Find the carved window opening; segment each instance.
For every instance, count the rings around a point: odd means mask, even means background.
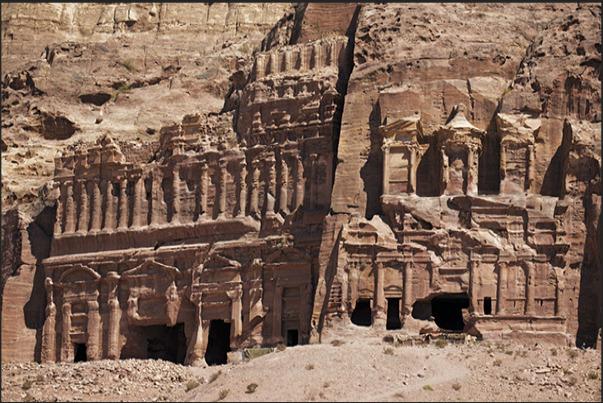
[[[400,319],[400,298],[387,298],[388,304],[387,313],[386,330],[392,330],[401,329],[402,325]]]
[[[164,325],[157,325],[140,327],[144,330],[147,343],[147,359],[160,359],[178,364],[183,364],[185,358],[187,346],[184,330],[184,323],[179,323],[172,327]]]
[[[451,331],[462,331],[464,327],[464,323],[462,315],[462,310],[469,307],[469,299],[466,293],[462,293],[460,294],[446,294],[439,296],[433,298],[431,302],[432,314],[436,323],[440,328]]]
[[[353,324],[360,326],[371,326],[371,299],[358,299],[354,310],[352,313],[351,320]]]
[[[286,341],[287,341],[286,345],[289,347],[290,346],[294,346],[298,345],[298,330],[296,329],[291,329],[287,330],[287,337]]]
[[[82,343],[79,343],[74,345],[74,362],[86,362],[87,360],[87,351],[86,344]]]
[[[492,311],[492,302],[491,297],[485,297],[484,300],[484,314],[487,315],[491,315]]]
[[[230,331],[231,324],[227,323],[223,320],[211,320],[210,325],[207,348],[205,355],[206,363],[211,366],[214,365],[221,365],[227,363],[227,352],[231,351],[230,346],[230,337],[231,329]]]

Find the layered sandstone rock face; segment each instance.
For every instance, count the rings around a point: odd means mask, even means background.
[[[406,333],[461,330],[485,339],[545,340],[554,343],[595,346],[600,325],[600,35],[600,5],[565,4],[216,4],[2,5],[3,245],[3,360],[67,361],[108,358],[161,358],[194,365],[223,362],[227,351],[262,346],[319,342],[335,321]]]

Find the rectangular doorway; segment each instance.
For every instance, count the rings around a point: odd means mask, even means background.
[[[387,315],[386,330],[394,330],[401,329],[402,326],[400,318],[400,298],[387,298],[388,304],[387,311]]]

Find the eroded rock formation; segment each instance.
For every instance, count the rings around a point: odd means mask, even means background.
[[[226,351],[262,346],[319,342],[336,321],[404,333],[464,331],[484,339],[512,339],[595,346],[600,325],[600,290],[595,287],[600,281],[600,5],[490,4],[293,4],[265,37],[251,59],[234,65],[220,111],[190,113],[158,130],[158,141],[141,145],[113,130],[66,146],[56,158],[53,177],[39,197],[55,215],[38,213],[38,228],[50,227],[47,249],[36,245],[37,255],[24,255],[22,242],[43,245],[33,232],[24,235],[17,212],[3,212],[3,236],[12,251],[3,261],[3,274],[15,272],[26,285],[40,269],[30,297],[9,280],[3,294],[3,359],[16,360],[35,355],[42,362],[129,358],[162,358],[195,366],[226,361]],[[12,116],[4,96],[34,97],[50,91],[25,72],[5,77],[2,115]],[[41,308],[32,299],[43,301],[45,311],[26,338],[11,335],[5,318],[9,301],[16,316],[21,303],[31,304],[20,320],[29,322]],[[39,125],[40,135],[61,140],[47,125]],[[83,95],[79,98],[102,104],[105,97]],[[130,24],[145,6],[131,6]],[[65,52],[85,52],[80,46],[65,46]],[[60,51],[48,48],[46,58],[55,59]],[[17,355],[17,343],[29,346]]]

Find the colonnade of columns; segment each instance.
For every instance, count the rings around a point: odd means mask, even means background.
[[[166,210],[162,209],[164,173],[156,168],[146,178],[141,174],[128,178],[124,176],[113,179],[71,178],[57,182],[60,193],[58,200],[54,234],[75,233],[83,234],[135,228],[148,225],[157,226],[167,221],[167,217],[162,217]],[[327,192],[331,190],[320,188],[330,186],[330,181],[319,185],[319,167],[317,153],[310,154],[308,172],[305,176],[304,162],[300,153],[281,154],[278,160],[274,154],[267,158],[252,160],[249,173],[245,159],[218,159],[216,173],[217,185],[215,191],[218,217],[253,215],[259,218],[262,210],[259,204],[262,173],[264,171],[266,214],[279,213],[286,214],[304,205],[306,180],[310,181],[308,199],[311,209],[317,206],[320,190]],[[209,165],[204,162],[201,166],[195,197],[199,219],[211,219],[208,203],[211,182]],[[187,166],[175,164],[170,171],[173,194],[171,223],[180,223],[183,219],[182,212],[185,208],[180,171]],[[234,207],[229,206],[227,186],[230,169],[236,170],[237,182]],[[146,200],[146,213],[143,204]]]

